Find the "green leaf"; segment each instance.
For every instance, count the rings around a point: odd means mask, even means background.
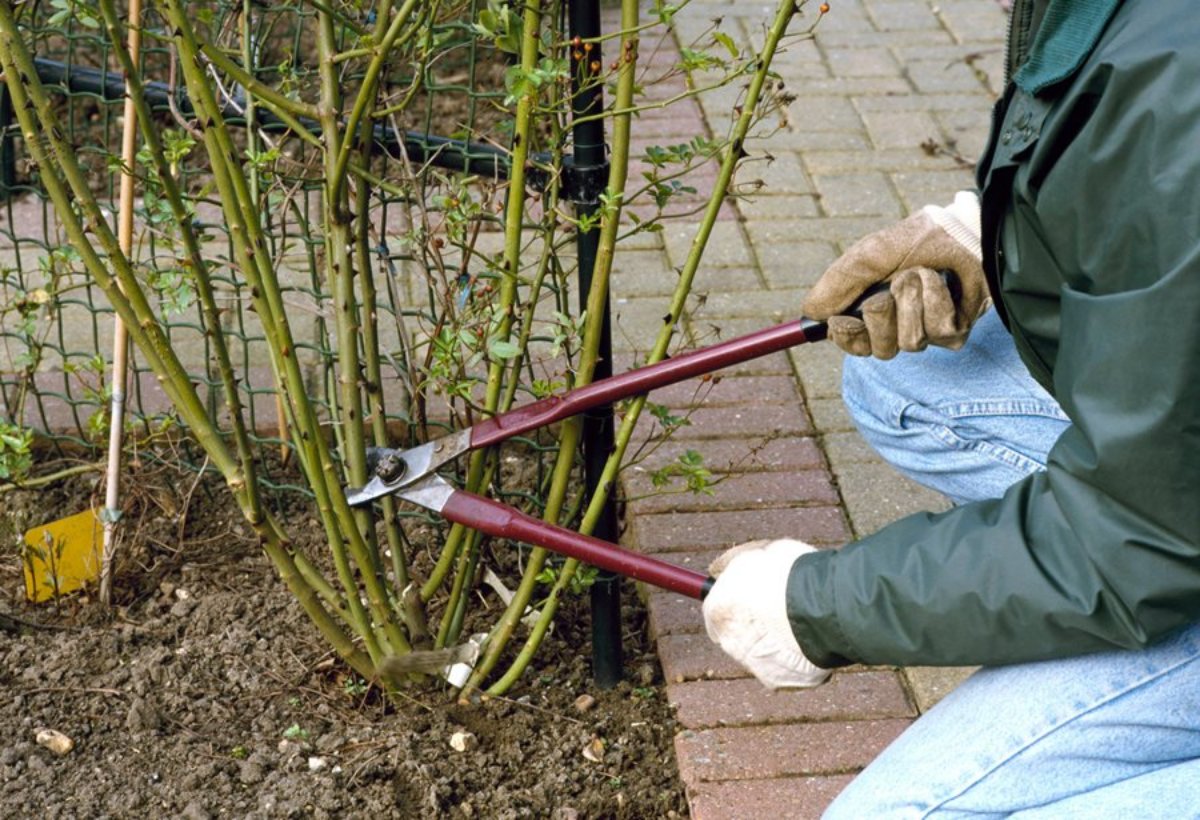
[[[294,723],[285,730],[282,736],[287,739],[298,740],[302,740],[308,738],[309,732],[298,724]]]
[[[731,58],[736,59],[739,55],[739,50],[729,35],[722,32],[718,31],[713,33],[713,38],[716,42],[725,47]]]
[[[670,25],[675,14],[679,9],[679,7],[665,3],[661,0],[655,0],[652,11],[662,25]]]
[[[491,342],[488,349],[489,353],[492,357],[505,360],[515,358],[522,353],[521,347],[511,342],[497,339]]]
[[[18,480],[24,477],[32,467],[32,455],[30,451],[33,441],[33,431],[0,420],[0,479],[9,480]]]
[[[682,47],[680,51],[681,61],[680,66],[686,71],[693,71],[727,67],[724,61],[703,51]]]
[[[658,420],[661,425],[668,430],[671,430],[683,426],[690,426],[690,420],[683,416],[676,416],[671,413],[669,408],[663,405],[647,402],[646,407],[654,418]]]

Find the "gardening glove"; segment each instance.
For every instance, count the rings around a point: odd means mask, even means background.
[[[764,685],[772,689],[814,687],[824,682],[831,673],[812,664],[804,655],[793,634],[786,611],[786,589],[789,572],[798,557],[814,549],[803,542],[785,539],[773,541],[754,541],[731,548],[715,560],[708,570],[717,580],[702,603],[707,635],[736,661],[750,671]]]
[[[804,315],[828,322],[829,338],[849,354],[891,359],[900,351],[922,351],[930,344],[958,350],[964,344],[971,327],[991,303],[981,261],[980,216],[978,197],[971,191],[960,192],[949,207],[928,206],[896,224],[861,239],[827,269],[804,302]],[[871,296],[862,304],[862,319],[839,315],[875,283],[890,282],[889,290]],[[950,271],[950,287],[937,272]]]

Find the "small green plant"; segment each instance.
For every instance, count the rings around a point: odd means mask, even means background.
[[[61,296],[80,285],[69,280],[78,272],[79,254],[67,244],[37,258],[37,275],[26,278],[18,267],[0,267],[0,354],[0,373],[16,375],[16,391],[0,399],[0,404],[7,404],[8,418],[19,419],[24,417],[27,398],[37,391],[35,376],[43,364],[48,344],[61,318]]]
[[[487,8],[481,10],[472,28],[479,37],[492,40],[497,49],[510,54],[520,54],[522,28],[520,18],[514,13],[512,5],[502,0],[488,0]]]
[[[564,59],[557,60],[544,57],[534,68],[526,70],[520,65],[510,67],[506,72],[504,79],[505,89],[508,94],[504,102],[505,105],[513,105],[523,97],[538,98],[549,87],[558,82],[569,79],[569,63]]]
[[[346,678],[343,684],[343,691],[349,697],[354,698],[358,698],[364,695],[369,689],[369,685],[362,679],[356,676],[351,676]]]
[[[236,760],[246,760],[249,756],[249,751],[245,746],[239,745],[232,748],[229,756]]]
[[[581,594],[593,586],[598,576],[599,571],[595,567],[585,566],[580,566],[571,574],[567,583],[567,589],[574,594]],[[560,568],[552,565],[545,565],[537,577],[538,582],[546,585],[553,586],[557,584],[560,578],[561,572]]]
[[[21,559],[32,577],[37,571],[38,561],[44,570],[40,586],[51,590],[51,599],[57,603],[60,597],[63,579],[60,571],[63,553],[66,547],[66,540],[53,538],[49,532],[44,532],[42,544],[38,545],[23,541],[21,543]]]
[[[679,478],[683,479],[684,487],[693,494],[712,495],[713,475],[704,465],[704,458],[697,450],[689,449],[675,460],[652,473],[651,480],[655,488],[666,488]]]
[[[297,723],[292,723],[283,733],[283,738],[290,740],[302,741],[309,739],[309,732]]]
[[[52,0],[50,7],[55,10],[47,22],[52,26],[64,26],[69,22],[74,21],[88,28],[98,29],[101,24],[99,13],[93,4],[86,3],[79,0]]]
[[[19,482],[27,475],[32,465],[32,457],[33,431],[0,419],[0,481]]]
[[[673,432],[683,426],[690,426],[691,422],[687,415],[676,415],[668,407],[650,402],[646,402],[645,408],[659,423],[667,433]]]
[[[96,354],[88,358],[78,361],[68,361],[63,366],[63,371],[77,383],[82,397],[86,403],[94,405],[98,409],[87,419],[86,432],[90,440],[97,442],[104,440],[109,428],[111,388],[105,378],[106,364],[102,356]]]

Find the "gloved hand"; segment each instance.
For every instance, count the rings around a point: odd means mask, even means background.
[[[817,686],[829,678],[829,671],[815,666],[805,657],[794,636],[786,613],[786,585],[790,570],[796,559],[814,548],[802,542],[786,540],[754,541],[734,547],[724,553],[710,566],[709,571],[717,580],[703,602],[703,612],[708,636],[729,655],[747,669],[764,685],[770,688],[801,688]]]
[[[859,240],[826,270],[805,300],[804,315],[828,322],[829,338],[849,354],[889,359],[900,351],[919,352],[929,344],[956,349],[964,344],[970,329],[990,303],[981,261],[979,202],[974,192],[960,192],[949,207],[928,206],[898,223]],[[863,319],[839,315],[872,285],[890,280],[890,291],[871,296],[862,306]],[[936,271],[947,270],[955,274],[960,292],[956,301]]]

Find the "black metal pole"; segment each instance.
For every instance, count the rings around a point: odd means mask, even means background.
[[[15,152],[12,105],[7,87],[0,87],[0,200],[6,200],[11,196],[16,183],[16,173]]]
[[[597,685],[603,688],[613,687],[622,677],[620,577],[610,572],[600,571],[591,589],[593,677]],[[603,108],[602,83],[586,81],[597,75],[603,66],[600,43],[594,42],[586,49],[573,43],[597,39],[601,33],[599,0],[568,0],[569,35],[572,39],[572,63],[575,82],[574,115],[583,116],[601,112]],[[585,413],[583,431],[586,490],[590,495],[599,485],[604,464],[614,447],[614,427],[611,404]],[[595,119],[572,126],[573,162],[576,173],[586,178],[607,168],[607,150],[603,120]],[[577,234],[580,294],[581,303],[586,304],[591,286],[599,239],[598,228]],[[607,296],[603,308],[601,338],[594,379],[602,379],[612,375],[610,310]],[[618,531],[615,501],[611,493],[593,532],[595,536],[606,541],[616,541]],[[594,215],[598,209],[597,192],[576,197],[577,214],[581,217]]]

